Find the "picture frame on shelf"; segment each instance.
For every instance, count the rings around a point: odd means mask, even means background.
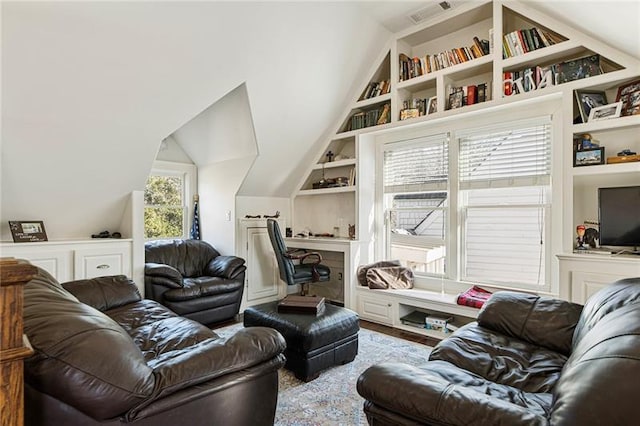
[[[9,227],[12,235],[13,241],[17,243],[26,242],[37,242],[48,241],[43,221],[9,221]]]
[[[621,116],[640,115],[640,80],[637,80],[630,83],[620,86],[617,91],[616,102],[622,101]]]
[[[622,101],[614,103],[597,107],[591,109],[588,121],[598,121],[603,120],[620,117],[622,106]]]
[[[599,165],[605,164],[605,160],[604,147],[598,147],[600,148],[595,148],[584,150],[574,152],[574,157],[573,166],[576,167],[586,166]]]
[[[581,118],[583,123],[587,123],[592,108],[603,106],[608,104],[605,91],[583,90],[575,90],[575,94]]]
[[[437,112],[437,96],[433,96],[428,99],[427,105],[427,109],[426,114],[431,114]]]

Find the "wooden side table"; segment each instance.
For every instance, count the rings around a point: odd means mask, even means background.
[[[32,355],[33,351],[27,338],[23,333],[23,291],[22,286],[34,277],[37,272],[36,267],[26,263],[19,263],[14,259],[0,258],[0,384],[0,426],[14,426],[23,424],[24,412],[24,406],[23,395],[24,391],[23,372],[23,359]]]

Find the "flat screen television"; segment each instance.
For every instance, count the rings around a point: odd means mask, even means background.
[[[640,186],[629,186],[626,187],[598,188],[598,197],[600,246],[615,246],[636,247],[640,247]]]

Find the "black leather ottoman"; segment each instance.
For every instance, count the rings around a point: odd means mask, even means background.
[[[277,301],[247,308],[244,312],[244,327],[259,326],[271,327],[279,331],[284,337],[287,343],[287,347],[284,353],[286,357],[286,368],[293,372],[298,379],[308,382],[318,377],[321,371],[332,366],[351,362],[357,354],[358,343],[359,320],[356,313],[348,309],[326,304],[324,313],[317,316],[313,314],[300,314],[278,313]]]

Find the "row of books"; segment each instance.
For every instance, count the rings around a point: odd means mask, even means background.
[[[476,85],[471,85],[456,87],[450,87],[449,90],[448,109],[454,109],[486,101],[491,99],[491,82],[487,83],[483,83]]]
[[[372,82],[368,85],[360,99],[361,100],[369,99],[377,96],[389,93],[390,89],[390,80],[389,79],[376,82]]]
[[[600,58],[598,54],[588,56],[542,67],[536,66],[514,71],[507,71],[503,73],[503,91],[505,96],[510,96],[514,94],[518,94],[550,86],[602,74],[603,71],[600,65]]]
[[[503,37],[503,58],[507,58],[522,55],[531,51],[550,46],[563,41],[554,34],[548,31],[535,27],[527,29],[516,30],[506,34]]]
[[[348,125],[347,131],[360,129],[377,125],[388,123],[390,120],[390,103],[386,103],[378,108],[374,108],[366,111],[358,112],[352,115]]]
[[[489,41],[485,39],[481,40],[477,37],[473,37],[474,44],[451,49],[435,54],[422,57],[410,57],[405,54],[399,54],[399,71],[400,81],[403,81],[433,72],[477,58],[481,57],[490,53]]]

